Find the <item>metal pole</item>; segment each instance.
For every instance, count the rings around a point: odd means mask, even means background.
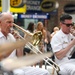
[[[2,0],[2,12],[10,12],[10,0]]]

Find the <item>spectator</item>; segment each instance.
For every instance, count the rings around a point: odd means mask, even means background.
[[[73,35],[75,38],[75,25],[73,26],[72,27],[70,31]]]
[[[54,27],[53,31],[51,35],[52,38],[59,30],[59,27]]]

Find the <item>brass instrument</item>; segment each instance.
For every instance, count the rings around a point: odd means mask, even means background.
[[[28,44],[27,44],[28,48],[30,48],[35,54],[38,55],[38,51],[40,54],[44,54],[38,49],[35,47],[35,45],[38,45],[41,40],[42,37],[42,33],[40,31],[33,34],[32,33],[28,32],[26,30],[15,24],[14,25],[17,28],[23,31],[22,32],[24,32],[26,34],[33,36],[33,44],[30,43],[29,41]],[[53,71],[56,70],[58,73],[60,69],[59,66],[53,61],[49,57],[46,57],[46,59],[43,59],[46,63],[53,67],[54,70]],[[30,44],[34,49],[33,49],[30,47]],[[50,62],[53,63],[53,65],[52,64],[50,64]],[[24,39],[24,38],[21,38]],[[37,51],[34,51],[37,50]],[[51,61],[49,62],[49,61]],[[35,50],[34,50],[35,49]]]
[[[46,56],[47,60],[45,59],[43,59],[46,63],[53,67],[58,73],[60,70],[59,66],[53,61],[51,61],[53,60],[48,57],[47,58]],[[32,46],[33,46],[35,50],[32,49],[27,45],[34,53],[38,55],[40,53],[40,54],[44,54],[42,52],[30,43],[27,43]],[[49,61],[53,63],[53,65],[49,63]],[[39,53],[38,53],[36,52],[40,52]],[[36,49],[37,51],[35,51]]]
[[[38,45],[42,38],[42,32],[40,31],[34,33],[34,34],[27,31],[21,27],[14,23],[13,24],[15,27],[23,32],[25,32],[23,33],[29,36],[32,36],[32,44],[35,45],[33,46]]]

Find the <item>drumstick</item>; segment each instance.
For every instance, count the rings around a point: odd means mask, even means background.
[[[24,46],[25,46],[26,42],[25,40],[18,40],[18,41],[6,43],[0,45],[0,56],[4,53],[6,53],[10,51],[13,51],[15,49],[20,48]]]
[[[1,62],[1,66],[6,70],[11,70],[24,67],[27,66],[32,65],[45,58],[46,56],[51,57],[52,55],[52,53],[48,52],[50,53],[37,54],[39,55],[33,54],[34,55],[25,56],[17,58],[9,58],[5,59]]]

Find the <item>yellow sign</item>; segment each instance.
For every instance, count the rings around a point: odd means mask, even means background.
[[[16,8],[10,7],[10,12],[17,13],[26,13],[26,5],[25,5],[22,7]]]
[[[22,1],[23,0],[10,0],[10,5],[14,7],[21,5]]]
[[[10,0],[11,2],[15,2],[14,6],[13,3],[11,3],[13,6],[10,6],[10,12],[13,12],[13,13],[26,13],[26,5],[25,4],[22,4],[22,2],[21,2],[22,0]],[[2,5],[0,6],[0,12],[2,12]],[[2,0],[0,0],[0,4],[2,4]],[[16,1],[19,1],[16,3]],[[20,3],[19,3],[20,2]]]
[[[2,6],[1,8],[2,4],[2,1],[0,0],[0,11],[2,11]]]

